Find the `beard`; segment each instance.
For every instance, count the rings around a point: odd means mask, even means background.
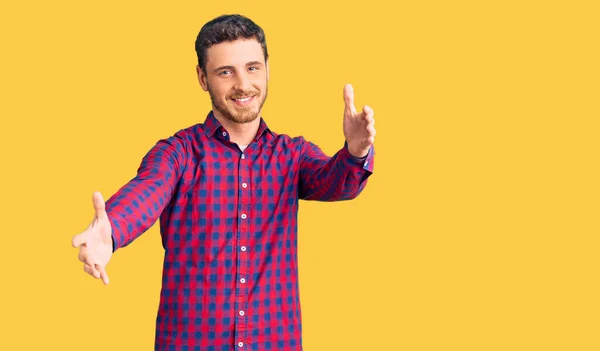
[[[268,87],[265,85],[265,93],[264,95],[257,105],[254,101],[250,106],[244,107],[239,107],[228,105],[228,102],[236,98],[252,96],[256,99],[261,99],[261,92],[258,90],[250,90],[243,92],[239,91],[235,91],[227,96],[226,97],[226,101],[219,100],[213,93],[212,89],[207,85],[212,104],[214,110],[218,111],[223,117],[235,123],[248,123],[254,121],[259,116],[266,99],[268,92]]]

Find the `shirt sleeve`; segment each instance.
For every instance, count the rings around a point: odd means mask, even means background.
[[[366,185],[368,177],[373,173],[374,159],[374,146],[370,148],[366,157],[362,158],[354,157],[348,150],[347,144],[332,157],[326,156],[318,146],[301,138],[303,144],[299,165],[299,198],[307,200],[334,201],[353,199],[360,194]]]
[[[185,146],[182,140],[176,137],[171,137],[159,141],[144,157],[135,177],[116,192],[106,203],[106,210],[112,228],[113,250],[126,246],[152,226],[156,221],[170,200],[183,171],[186,160]]]

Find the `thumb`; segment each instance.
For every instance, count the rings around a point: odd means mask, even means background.
[[[344,94],[345,108],[345,112],[350,113],[353,115],[356,114],[356,110],[354,104],[354,92],[353,88],[351,84],[346,84],[344,87]]]
[[[72,246],[75,248],[77,248],[83,244],[85,244],[87,241],[87,231],[84,232],[74,236],[72,239]]]
[[[107,218],[107,215],[105,209],[105,202],[100,192],[97,191],[93,193],[93,203],[96,214],[99,220],[103,219],[102,220]]]

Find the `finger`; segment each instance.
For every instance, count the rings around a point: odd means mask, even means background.
[[[363,111],[368,121],[370,121],[374,116],[374,112],[373,110],[370,106],[366,105],[363,107]]]
[[[72,246],[76,248],[87,242],[87,234],[84,230],[84,232],[74,236],[72,239]]]
[[[373,136],[373,138],[376,134],[376,131],[374,127],[375,126],[369,125],[367,127],[367,131],[369,136]]]
[[[85,264],[84,267],[84,271],[89,274],[93,277],[97,279],[101,277],[100,272],[92,267],[91,265]]]
[[[344,94],[345,108],[345,112],[353,115],[356,114],[356,110],[354,104],[354,92],[353,88],[351,84],[346,84],[344,87]]]
[[[374,126],[375,124],[375,119],[373,117],[367,116],[365,117],[367,124],[367,125]]]
[[[100,219],[105,219],[107,216],[105,209],[105,202],[100,192],[97,191],[93,193],[93,203],[97,218]]]
[[[92,265],[87,249],[86,249],[82,247],[79,252],[78,257],[79,260],[85,264],[90,265]]]
[[[109,284],[109,280],[108,275],[105,269],[106,268],[102,266],[97,264],[96,267],[99,272],[101,278],[104,284],[107,285]]]
[[[375,119],[371,117],[366,117],[367,124],[373,126],[375,125]]]

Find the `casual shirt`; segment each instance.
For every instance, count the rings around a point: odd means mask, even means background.
[[[229,139],[229,133],[210,112],[204,122],[182,130],[171,137],[161,140],[145,155],[135,177],[107,201],[106,208],[111,225],[115,250],[127,245],[149,228],[160,216],[160,230],[165,253],[160,300],[156,324],[155,350],[243,351],[302,350],[301,323],[297,257],[297,216],[299,199],[329,201],[353,199],[361,192],[373,170],[374,151],[372,147],[365,159],[354,158],[348,151],[347,144],[332,157],[326,156],[317,146],[301,137],[293,138],[270,131],[262,118],[256,137],[243,151]]]

